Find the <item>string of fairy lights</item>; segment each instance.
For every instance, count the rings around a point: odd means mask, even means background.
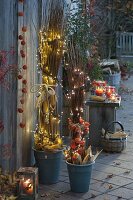
[[[36,149],[41,150],[47,149],[48,150],[53,150],[62,148],[62,140],[60,137],[60,120],[61,116],[58,114],[57,107],[57,100],[56,89],[59,83],[58,82],[58,77],[57,79],[59,67],[60,66],[63,52],[63,30],[62,32],[63,25],[59,25],[63,23],[63,13],[62,8],[53,6],[48,19],[49,20],[47,29],[43,28],[40,30],[39,35],[39,58],[38,67],[39,67],[41,71],[40,75],[41,75],[42,82],[41,84],[37,86],[38,96],[36,102],[36,107],[38,111],[38,124],[37,124],[34,136],[35,142],[34,141],[35,147]]]
[[[68,87],[66,91],[65,92],[65,96],[69,103],[70,109],[70,113],[72,118],[76,116],[78,116],[78,118],[81,116],[83,116],[84,105],[85,89],[85,84],[89,79],[88,75],[85,73],[83,64],[81,59],[80,58],[79,52],[78,49],[76,49],[74,42],[69,43],[71,44],[67,44],[67,51],[65,52],[64,61],[64,67],[67,75]],[[77,119],[76,119],[77,121],[79,120]]]

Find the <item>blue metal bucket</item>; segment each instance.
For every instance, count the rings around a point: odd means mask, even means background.
[[[53,184],[58,182],[61,165],[62,155],[62,150],[59,150],[55,152],[43,151],[38,151],[34,149],[34,155],[36,163],[36,167],[38,167],[39,177],[39,182],[42,184]]]
[[[80,193],[84,193],[89,191],[90,182],[91,178],[92,171],[92,167],[95,162],[94,162],[87,164],[83,165],[79,165],[73,164],[66,162],[67,163],[67,167],[68,171],[70,184],[71,190],[73,192]]]

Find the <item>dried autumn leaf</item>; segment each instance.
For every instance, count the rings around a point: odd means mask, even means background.
[[[51,195],[48,193],[44,193],[39,196],[43,197],[47,197]]]
[[[109,189],[112,189],[113,187],[110,183],[108,186]]]
[[[120,165],[122,163],[118,162],[114,162],[115,165]]]
[[[107,178],[112,178],[113,176],[113,174],[109,174],[108,176],[107,174]]]
[[[92,193],[91,196],[91,198],[95,198],[96,196],[96,195]]]
[[[60,195],[56,194],[53,196],[56,198],[60,198]]]
[[[130,170],[128,170],[123,173],[128,174],[130,173]]]

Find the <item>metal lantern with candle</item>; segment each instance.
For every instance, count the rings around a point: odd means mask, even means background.
[[[17,176],[19,180],[19,187],[18,191],[19,195],[19,199],[32,200],[36,200],[38,196],[38,168],[32,167],[21,167],[17,172]]]

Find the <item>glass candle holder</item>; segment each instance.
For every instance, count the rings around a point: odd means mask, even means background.
[[[113,93],[114,95],[116,91],[114,86],[106,86],[105,93],[107,98],[110,98]]]
[[[95,91],[95,94],[98,96],[102,96],[104,92],[103,88],[101,87],[97,87]]]

